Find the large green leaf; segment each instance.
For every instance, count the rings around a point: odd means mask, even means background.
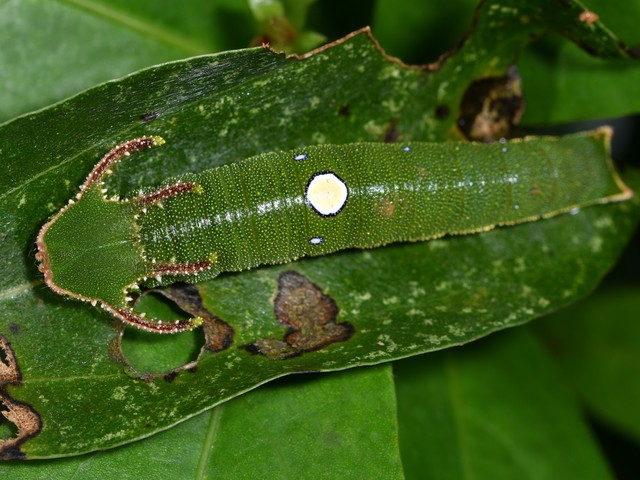
[[[530,100],[522,122],[526,124],[548,124],[552,122],[566,122],[594,118],[602,118],[634,114],[640,111],[640,98],[632,93],[640,82],[640,70],[625,62],[588,57],[575,45],[557,38],[547,38],[525,52],[519,66],[525,87],[523,92]],[[640,0],[629,0],[621,4],[603,0],[584,0],[585,7],[596,13],[604,24],[615,32],[620,39],[633,47],[636,57],[640,52],[637,47],[640,43],[640,33],[637,27],[637,21],[640,16]]]
[[[562,31],[602,56],[625,57],[625,52],[605,29],[578,21],[580,6],[572,5],[558,14],[553,0],[525,7],[513,2],[486,2],[478,15],[471,37],[436,70],[406,68],[385,58],[365,32],[305,59],[288,58],[260,49],[237,51],[159,66],[115,82],[104,84],[51,108],[0,126],[0,221],[5,234],[0,249],[3,265],[0,281],[1,331],[9,341],[21,369],[22,383],[4,386],[2,393],[20,401],[39,413],[44,428],[6,456],[42,457],[73,454],[116,445],[153,433],[275,377],[299,370],[329,370],[379,362],[465,342],[502,328],[521,323],[565,304],[591,290],[614,261],[633,228],[639,212],[637,202],[589,208],[572,215],[484,234],[340,255],[223,277],[199,287],[206,308],[236,331],[231,346],[213,340],[197,361],[168,374],[165,366],[128,364],[120,349],[120,331],[100,312],[58,297],[43,287],[34,264],[32,246],[39,226],[72,195],[91,165],[114,143],[142,134],[162,134],[169,144],[123,164],[109,186],[125,193],[178,173],[235,161],[259,152],[317,143],[337,143],[364,140],[440,140],[455,136],[455,118],[464,92],[473,80],[489,75],[503,75],[530,38],[551,28]],[[274,318],[272,300],[276,293],[278,276],[284,270],[295,270],[333,298],[342,312],[338,323],[350,322],[359,334],[352,340],[285,360],[260,355],[253,355],[238,346],[266,338],[276,347],[286,331]],[[124,338],[125,356],[129,343],[136,343],[127,332]],[[167,347],[151,344],[149,350]]]
[[[397,391],[400,440],[405,476],[409,479],[427,478],[432,480],[478,478],[487,479],[544,478],[610,479],[607,468],[588,429],[555,366],[526,328],[505,332],[456,351],[450,350],[394,364]]]
[[[539,325],[551,351],[555,354],[564,372],[592,414],[601,421],[626,434],[640,444],[640,384],[637,380],[640,369],[640,326],[637,320],[640,310],[640,289],[637,285],[619,289],[608,288],[568,309],[555,313]]]
[[[632,94],[640,82],[640,71],[634,65],[616,60],[606,60],[587,55],[574,43],[558,35],[545,37],[524,52],[518,63],[527,105],[522,124],[528,126],[595,118],[606,118],[637,113],[640,108],[640,97]],[[460,0],[441,2],[402,0],[378,0],[372,23],[373,32],[387,51],[407,61],[423,62],[437,58],[442,52],[442,45],[453,48],[473,15],[474,0]],[[605,0],[581,0],[584,9],[592,12],[625,43],[633,47],[640,45],[640,35],[637,24],[640,13],[640,0],[627,0],[622,4]],[[562,29],[555,29],[558,34]]]
[[[290,377],[285,382],[277,382],[201,414],[147,440],[124,447],[67,459],[6,465],[0,465],[0,476],[13,479],[44,478],[67,479],[112,478],[116,475],[121,480],[176,478],[213,478],[217,479],[284,478],[352,479],[367,478],[403,479],[399,455],[395,416],[387,413],[395,411],[395,393],[390,365],[375,368],[353,370],[333,374]]]
[[[171,0],[138,0],[134,2],[119,0],[22,0],[18,2],[5,0],[0,3],[0,64],[4,66],[0,71],[0,122],[19,114],[42,107],[96,84],[160,62],[247,45],[254,34],[250,12],[245,2],[234,0],[191,0],[187,2],[175,2]]]
[[[376,0],[371,26],[376,37],[384,47],[387,52],[400,58],[407,62],[422,63],[435,60],[447,50],[454,49],[468,29],[474,17],[474,10],[478,3],[478,0],[451,0],[444,2],[405,0]]]

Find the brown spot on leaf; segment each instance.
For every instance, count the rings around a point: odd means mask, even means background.
[[[17,429],[17,435],[12,438],[4,440],[0,439],[0,460],[12,460],[25,458],[25,454],[20,451],[20,447],[25,441],[38,435],[42,427],[42,422],[38,413],[30,406],[24,403],[14,400],[0,388],[0,413],[10,422],[14,424]]]
[[[178,374],[178,372],[174,370],[164,375],[164,377],[163,377],[166,382],[171,383],[174,381]]]
[[[469,140],[488,142],[512,136],[512,131],[519,123],[523,113],[525,104],[522,92],[521,80],[514,66],[508,74],[502,77],[485,78],[474,82],[468,87],[463,97],[460,107],[460,113],[457,121],[458,127]]]
[[[397,120],[392,120],[388,125],[385,130],[384,135],[384,143],[394,143],[398,141],[399,137],[399,131],[397,127]]]
[[[140,116],[140,118],[142,122],[147,123],[151,122],[159,117],[160,115],[158,111],[152,111]]]
[[[598,21],[599,20],[599,16],[595,13],[591,11],[587,10],[584,10],[584,11],[580,13],[579,18],[580,21],[588,25],[590,25]]]
[[[450,115],[451,111],[449,106],[445,104],[441,104],[436,107],[435,111],[435,115],[437,119],[441,120],[446,119]]]
[[[339,109],[338,111],[339,115],[348,117],[351,115],[349,105],[342,105]]]
[[[154,289],[157,292],[176,303],[181,309],[190,314],[204,319],[203,328],[205,339],[205,348],[211,352],[218,352],[226,349],[232,344],[233,340],[234,332],[231,326],[214,315],[205,308],[203,304],[197,287],[188,284],[180,283],[176,283],[167,288]]]
[[[21,380],[21,373],[16,360],[15,355],[8,340],[4,335],[0,334],[0,388],[7,384],[18,384]]]
[[[353,335],[354,329],[352,325],[346,322],[338,323],[336,321],[339,310],[334,300],[322,292],[317,286],[304,276],[294,271],[287,271],[280,274],[278,282],[278,293],[274,301],[274,312],[279,322],[288,328],[283,340],[273,339],[259,339],[252,343],[243,347],[251,353],[264,355],[270,359],[277,360],[295,357],[307,352],[316,351],[336,342],[346,341]]]
[[[4,335],[0,334],[0,413],[5,419],[13,424],[17,432],[12,438],[0,439],[0,460],[7,460],[20,459],[26,457],[20,450],[20,446],[26,441],[39,433],[42,427],[42,423],[39,414],[28,404],[15,400],[6,393],[5,387],[9,384],[18,385],[21,379],[21,373],[14,353],[8,341]]]
[[[212,315],[207,311],[208,316],[204,317],[203,329],[206,341],[205,344],[206,349],[211,352],[218,352],[227,349],[232,344],[234,332],[232,327],[217,317]]]

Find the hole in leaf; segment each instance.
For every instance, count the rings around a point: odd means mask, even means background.
[[[19,382],[21,378],[21,374],[13,351],[8,340],[4,335],[0,334],[0,388],[5,384],[9,384]]]
[[[4,413],[9,411],[7,407],[0,401],[0,440],[8,440],[17,437],[19,432],[17,426],[12,422],[8,421],[4,415]]]
[[[510,138],[515,128],[519,123],[525,106],[520,78],[516,68],[512,66],[507,75],[500,77],[488,77],[474,81],[467,89],[461,102],[457,122],[458,127],[467,139],[474,141],[490,142],[503,138]]]
[[[8,355],[3,347],[0,344],[0,363],[2,363],[6,368],[10,368],[11,364],[9,360]]]
[[[125,328],[122,340],[122,352],[130,366],[138,372],[143,374],[162,373],[168,372],[196,360],[205,341],[202,329],[198,329],[173,335],[163,335],[147,332],[133,328]],[[170,300],[155,292],[147,292],[139,301],[135,308],[136,312],[146,312],[148,317],[152,318],[175,319],[185,319],[190,316],[180,309]]]

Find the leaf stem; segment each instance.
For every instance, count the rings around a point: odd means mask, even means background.
[[[134,16],[127,13],[90,0],[60,0],[63,2],[119,24],[127,28],[157,40],[165,44],[182,51],[189,56],[199,55],[205,53],[210,53],[210,49],[205,45],[186,39],[154,24],[145,20],[139,19]]]
[[[206,468],[208,464],[210,455],[213,449],[218,431],[220,420],[224,406],[220,405],[213,409],[210,414],[210,419],[205,439],[203,443],[202,450],[194,478],[197,480],[208,478],[206,475]]]

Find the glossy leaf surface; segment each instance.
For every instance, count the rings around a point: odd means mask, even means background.
[[[170,0],[139,0],[135,2],[115,0],[96,1],[92,0],[26,0],[18,2],[0,1],[0,63],[11,66],[0,71],[0,121],[43,107],[93,85],[161,62],[248,45],[253,33],[251,14],[245,3],[234,0],[194,0],[178,4]]]
[[[640,369],[640,355],[638,347],[640,343],[640,327],[637,321],[640,315],[640,290],[637,285],[619,289],[607,288],[568,309],[556,313],[543,321],[539,327],[550,352],[555,355],[565,374],[592,414],[600,421],[627,436],[640,446],[640,384],[637,380]]]
[[[450,350],[395,363],[400,438],[403,462],[407,479],[427,478],[435,480],[477,478],[509,479],[526,477],[550,479],[576,477],[595,480],[611,478],[604,460],[598,451],[594,438],[578,412],[577,405],[551,359],[526,327],[515,331],[503,332],[459,350]]]
[[[119,448],[71,458],[47,461],[0,464],[0,473],[12,479],[47,478],[65,479],[110,478],[116,473],[122,480],[173,478],[206,478],[227,479],[250,478],[290,478],[302,476],[324,479],[342,478],[346,479],[371,478],[402,479],[395,417],[387,413],[396,409],[391,367],[387,365],[368,369],[351,370],[328,375],[308,375],[289,378],[272,384],[201,414],[151,438]]]
[[[167,366],[132,365],[147,381],[137,380],[120,351],[120,332],[98,310],[59,298],[43,287],[34,264],[33,243],[40,225],[75,193],[78,184],[103,152],[121,140],[144,134],[162,134],[169,141],[167,148],[122,166],[109,186],[124,194],[154,185],[168,176],[238,160],[257,153],[320,143],[397,140],[440,140],[459,135],[454,128],[459,103],[467,86],[481,75],[503,75],[531,36],[552,27],[579,39],[603,56],[625,56],[605,30],[588,28],[574,19],[579,6],[564,17],[545,13],[536,6],[518,10],[515,0],[511,9],[497,9],[488,1],[480,12],[473,34],[437,71],[409,69],[387,60],[364,33],[302,61],[258,49],[232,52],[152,68],[117,82],[105,84],[56,106],[0,126],[0,224],[4,232],[0,250],[3,260],[0,295],[3,311],[0,326],[21,369],[22,383],[2,386],[2,394],[27,404],[41,415],[43,429],[7,456],[43,457],[72,454],[116,445],[153,433],[268,380],[298,370],[342,368],[375,363],[461,343],[553,310],[590,291],[615,259],[636,223],[637,203],[596,207],[554,220],[477,235],[329,257],[224,277],[199,287],[205,308],[234,329],[233,346],[221,352],[204,351],[198,362],[177,373],[167,373]],[[358,321],[359,337],[320,350],[292,351],[283,339],[287,328],[277,323],[273,303],[281,271],[294,269],[318,289],[302,281],[303,290],[331,297],[342,312],[335,325]],[[167,347],[145,343],[150,353],[166,354]],[[207,337],[219,340],[225,328],[213,322],[220,329]],[[516,13],[526,13],[527,23],[515,22]],[[126,333],[124,351],[132,338]],[[214,350],[225,342],[209,343]],[[557,3],[548,1],[549,13]]]

